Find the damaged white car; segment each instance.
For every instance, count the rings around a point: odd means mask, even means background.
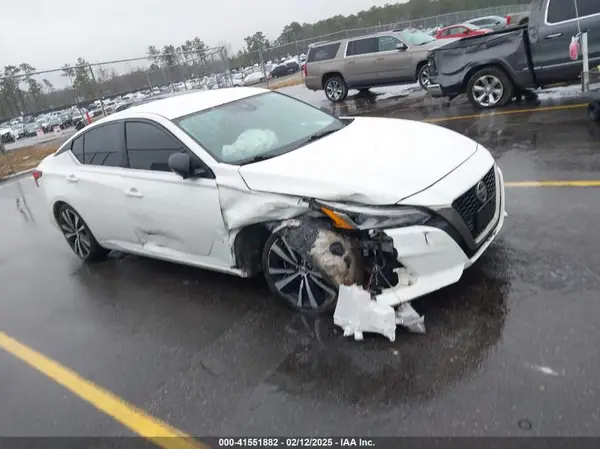
[[[32,174],[48,200],[48,210],[74,252],[85,261],[100,259],[113,249],[247,277],[263,273],[270,288],[289,305],[303,311],[321,312],[336,307],[335,320],[348,334],[360,338],[363,331],[378,331],[392,339],[396,324],[423,324],[408,303],[412,300],[458,281],[464,270],[479,258],[500,231],[505,217],[504,177],[487,150],[468,138],[445,128],[413,121],[379,118],[338,118],[308,104],[276,92],[254,88],[234,88],[186,94],[131,107],[84,128],[40,164]]]

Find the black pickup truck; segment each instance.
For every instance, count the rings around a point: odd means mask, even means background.
[[[431,81],[428,91],[434,97],[455,97],[465,92],[470,102],[477,108],[488,109],[503,106],[528,89],[543,88],[558,84],[578,84],[583,67],[581,57],[576,61],[570,60],[569,49],[572,38],[585,29],[588,33],[590,67],[600,65],[600,0],[533,0],[528,25],[509,28],[483,35],[461,39],[433,51],[429,55],[429,70]]]

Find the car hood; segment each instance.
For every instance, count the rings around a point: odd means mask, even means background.
[[[240,167],[240,173],[250,190],[336,201],[345,201],[375,205],[394,204],[431,186],[452,171],[476,152],[477,143],[458,133],[438,126],[409,120],[378,118],[355,118],[348,126],[337,132],[300,148],[272,159]]]

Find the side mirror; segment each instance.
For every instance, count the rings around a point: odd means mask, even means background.
[[[400,51],[404,51],[408,49],[407,45],[403,43],[399,43],[396,45],[396,49]]]
[[[178,152],[173,154],[169,157],[168,164],[170,170],[178,174],[184,179],[186,179],[192,176],[192,166],[191,159],[189,155],[185,153]]]

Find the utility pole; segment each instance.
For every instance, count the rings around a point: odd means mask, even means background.
[[[99,97],[100,104],[103,114],[105,117],[107,116],[105,108],[103,102],[103,96],[102,91],[96,80],[91,64],[88,66],[90,71],[93,83],[96,85],[100,93],[100,99]]]
[[[263,56],[262,47],[262,42],[259,42],[258,48],[259,58],[259,62],[262,69],[263,74],[266,84],[267,88],[269,88],[269,81],[267,76],[265,64]]]

